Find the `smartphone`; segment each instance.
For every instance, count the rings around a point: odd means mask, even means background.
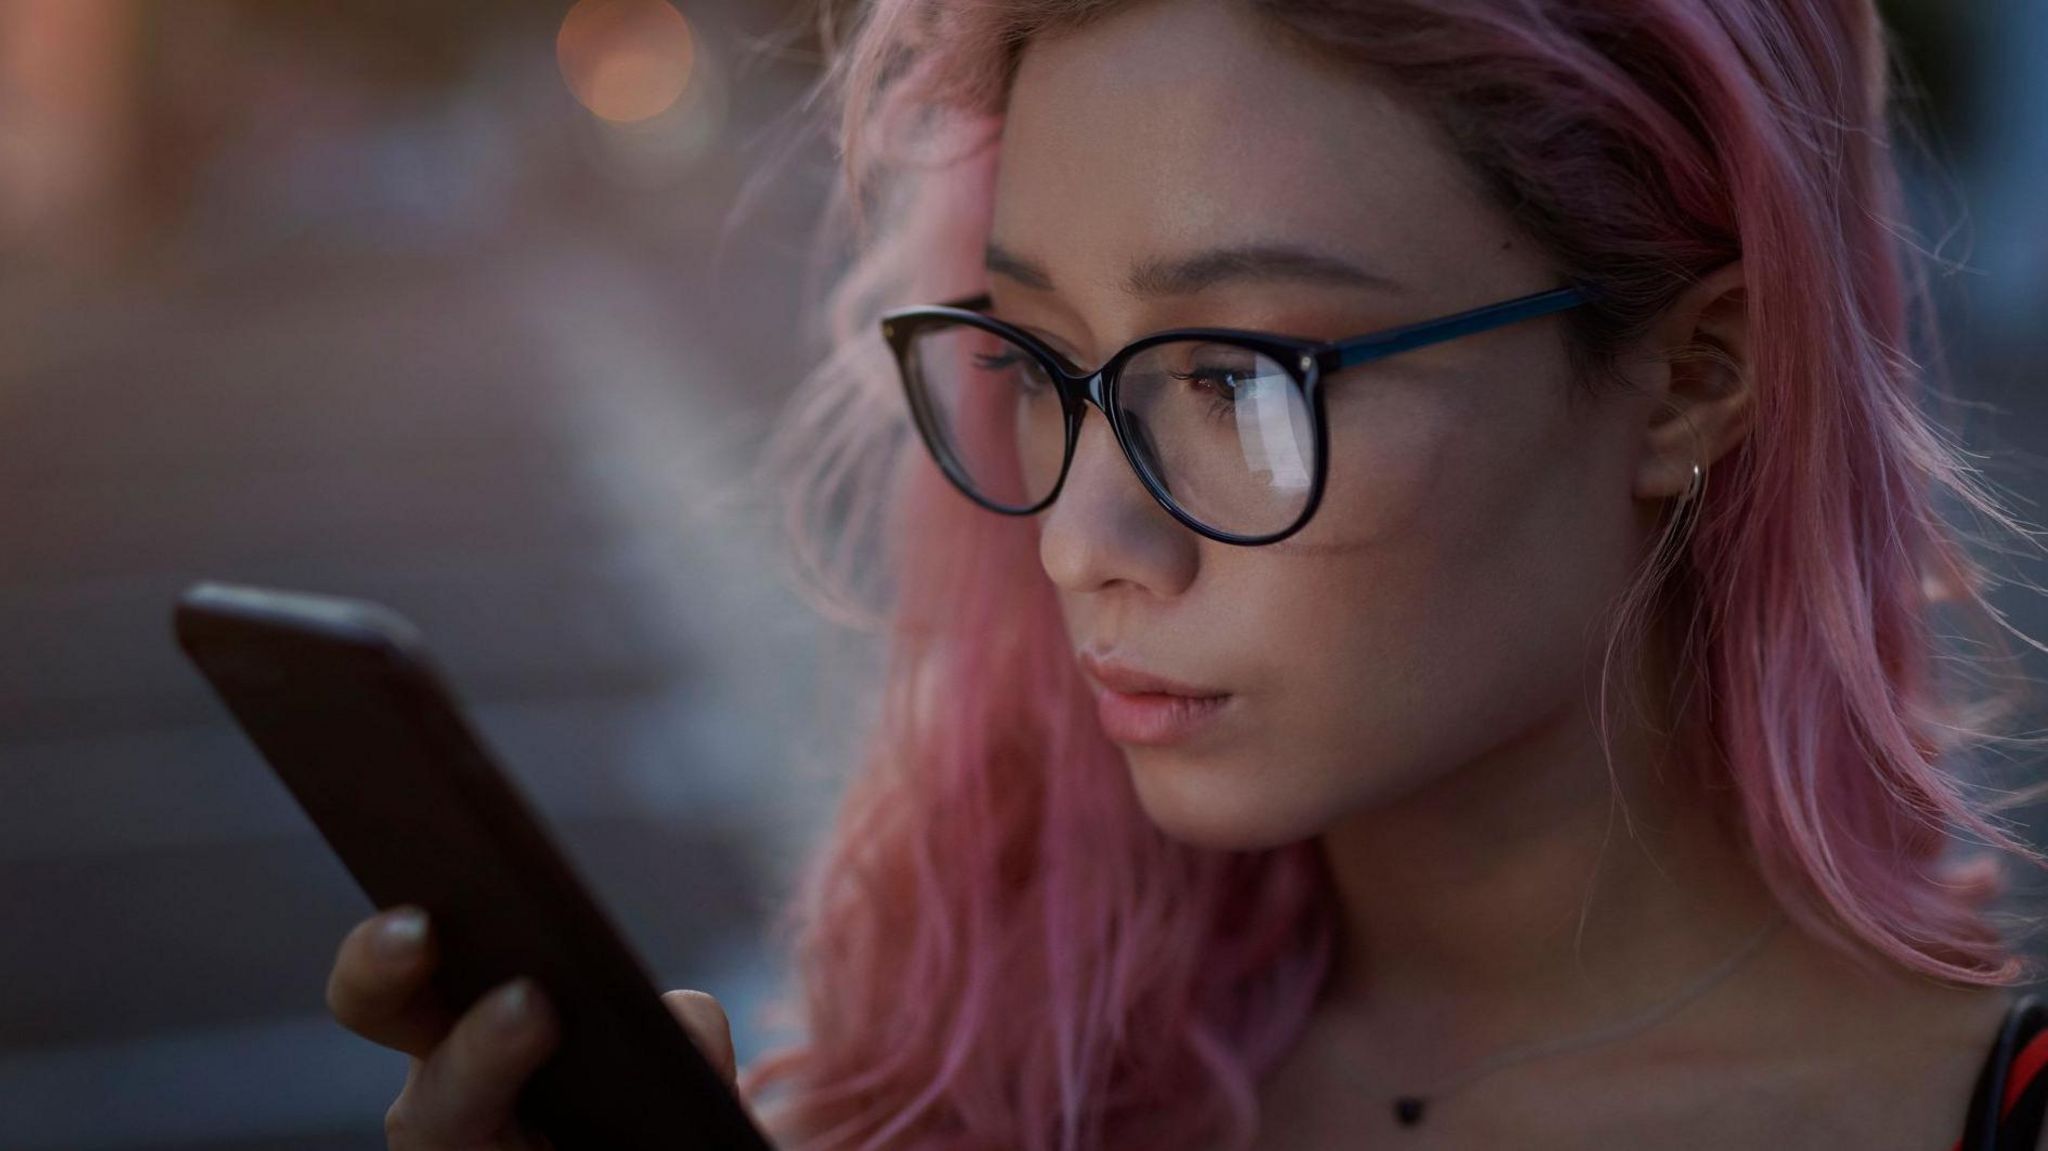
[[[414,626],[386,607],[367,601],[206,581],[181,592],[173,616],[177,641],[377,908],[410,903],[428,910],[437,938],[436,990],[457,1013],[508,978],[532,975],[545,990],[560,1020],[560,1044],[521,1091],[517,1113],[563,1151],[680,1151],[686,1149],[766,1151],[771,1145],[661,999],[649,974],[468,721]]]

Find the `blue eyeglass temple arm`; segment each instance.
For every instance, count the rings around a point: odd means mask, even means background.
[[[1340,341],[1326,347],[1318,357],[1325,371],[1338,370],[1418,347],[1443,342],[1577,307],[1589,302],[1589,296],[1577,287],[1565,287],[1549,290],[1431,320]]]
[[[1443,342],[1583,305],[1591,298],[1578,287],[1562,287],[1388,330],[1325,344],[1315,354],[1323,371],[1335,371],[1422,346]],[[968,311],[985,312],[992,302],[988,293],[981,293],[939,305]]]

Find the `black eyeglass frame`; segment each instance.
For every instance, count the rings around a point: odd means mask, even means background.
[[[1081,370],[1032,334],[986,314],[993,301],[987,292],[941,304],[894,309],[880,317],[882,335],[894,355],[910,412],[928,451],[957,489],[982,508],[1004,515],[1033,515],[1051,505],[1064,487],[1088,402],[1103,413],[1126,460],[1151,496],[1178,522],[1207,538],[1236,546],[1257,546],[1281,541],[1303,528],[1321,503],[1330,458],[1322,386],[1326,375],[1397,354],[1577,307],[1591,301],[1585,290],[1569,285],[1402,326],[1326,342],[1230,328],[1194,327],[1161,330],[1127,344],[1093,372]],[[1271,359],[1287,372],[1309,409],[1316,458],[1307,502],[1295,520],[1283,530],[1257,535],[1231,533],[1206,525],[1177,505],[1132,443],[1132,434],[1118,414],[1117,385],[1121,369],[1132,357],[1158,344],[1191,339],[1243,348]],[[935,415],[910,359],[915,338],[924,329],[942,324],[966,324],[1010,340],[1033,355],[1056,385],[1065,419],[1065,445],[1059,477],[1048,495],[1028,508],[999,504],[982,496],[939,432]]]

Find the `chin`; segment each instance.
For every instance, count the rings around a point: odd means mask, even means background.
[[[1302,804],[1302,791],[1264,773],[1247,770],[1242,765],[1184,757],[1169,750],[1144,748],[1124,752],[1137,800],[1148,817],[1165,835],[1191,846],[1215,850],[1256,851],[1283,846],[1319,834],[1331,821],[1331,813]]]

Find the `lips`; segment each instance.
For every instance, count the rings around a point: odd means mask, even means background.
[[[1134,664],[1124,662],[1090,651],[1082,651],[1077,660],[1086,675],[1097,686],[1128,695],[1167,695],[1201,699],[1212,698],[1230,694],[1222,689],[1192,684],[1148,671]]]
[[[1188,741],[1217,721],[1233,699],[1229,693],[1173,679],[1085,651],[1078,658],[1095,691],[1098,718],[1105,734],[1119,744],[1158,747]]]

